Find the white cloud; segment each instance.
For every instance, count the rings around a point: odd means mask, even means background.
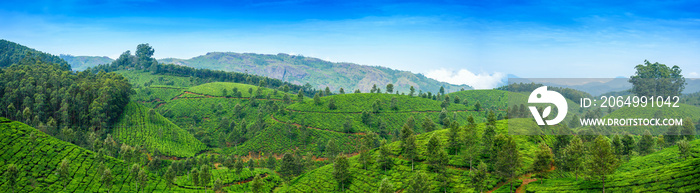
[[[698,73],[696,72],[690,72],[689,74],[688,72],[688,77],[693,78],[695,78],[700,77]]]
[[[461,69],[457,71],[442,68],[435,70],[431,70],[425,74],[427,77],[435,79],[441,81],[453,84],[465,84],[471,86],[476,89],[489,89],[497,87],[507,75],[499,72],[495,72],[491,74],[487,73],[482,73],[476,74],[465,69]]]

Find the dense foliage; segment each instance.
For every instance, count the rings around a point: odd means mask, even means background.
[[[44,63],[54,63],[59,65],[59,69],[66,70],[71,70],[71,66],[67,62],[60,58],[56,56],[47,53],[41,52],[31,48],[12,42],[0,38],[0,68],[9,66],[13,64],[21,64],[19,63],[32,64],[41,61]]]
[[[102,133],[109,132],[108,128],[116,122],[128,102],[131,91],[131,86],[125,78],[118,74],[101,72],[95,74],[83,71],[76,73],[64,70],[59,65],[40,62],[32,64],[13,65],[0,71],[0,92],[2,111],[2,115],[15,120],[19,120],[38,128],[46,133],[56,136],[60,134],[76,134],[70,138],[75,139],[78,144],[85,143],[83,135],[88,131],[98,131],[108,129]]]

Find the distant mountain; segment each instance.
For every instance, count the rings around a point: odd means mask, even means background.
[[[11,66],[13,64],[17,64],[19,63],[28,56],[34,60],[35,59],[48,63],[55,63],[61,66],[62,69],[70,69],[70,65],[64,60],[57,56],[53,55],[30,48],[26,46],[2,39],[0,39],[0,68],[5,67]]]
[[[81,71],[87,69],[88,67],[92,67],[96,66],[100,64],[108,64],[114,61],[114,60],[106,56],[77,56],[61,54],[59,57],[67,62],[71,65],[73,71]]]
[[[363,92],[369,92],[374,84],[384,92],[386,92],[386,85],[390,83],[394,84],[394,92],[398,91],[408,93],[411,85],[418,91],[438,93],[440,87],[444,86],[446,92],[451,92],[472,88],[467,85],[456,85],[438,81],[413,72],[390,69],[385,67],[360,65],[352,63],[338,63],[326,61],[316,58],[283,54],[272,55],[264,54],[221,52],[211,52],[204,55],[188,59],[168,58],[157,60],[161,63],[169,63],[197,68],[241,72],[270,77],[301,85],[308,83],[315,88],[323,90],[326,86],[336,93],[340,87],[344,88],[345,92],[351,92],[358,88]]]

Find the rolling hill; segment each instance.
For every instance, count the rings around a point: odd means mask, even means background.
[[[108,190],[101,181],[102,172],[97,170],[100,164],[96,159],[95,152],[81,148],[70,143],[59,140],[31,127],[19,122],[9,120],[4,118],[0,118],[0,145],[3,150],[0,156],[0,163],[1,171],[6,172],[8,164],[15,164],[18,169],[16,192],[104,192]],[[106,155],[103,162],[105,167],[110,169],[114,179],[110,192],[137,192],[134,176],[131,176],[129,170],[131,165]],[[166,189],[166,182],[159,176],[148,172],[148,182],[144,192],[181,192],[185,190],[174,186],[171,190]],[[60,179],[57,170],[63,159],[70,160],[69,179]],[[11,188],[6,178],[0,178],[0,192],[10,192]],[[36,140],[30,140],[29,135],[33,132],[37,136]]]
[[[272,55],[264,54],[221,52],[211,52],[204,55],[188,59],[182,59],[168,58],[157,60],[161,63],[169,63],[197,68],[242,72],[265,76],[300,85],[310,83],[314,88],[321,89],[328,87],[336,93],[341,86],[347,93],[359,88],[363,92],[369,92],[374,84],[384,91],[387,84],[392,83],[397,91],[408,93],[410,86],[414,86],[417,91],[437,93],[442,85],[448,93],[464,89],[471,89],[466,85],[455,85],[428,78],[421,74],[416,74],[406,71],[397,70],[376,66],[368,66],[351,63],[338,63],[326,61],[316,58],[283,54]]]
[[[0,68],[7,67],[13,64],[17,64],[19,63],[28,56],[31,56],[31,60],[40,60],[47,63],[55,63],[59,65],[63,70],[70,70],[71,66],[64,60],[57,56],[53,55],[30,48],[26,46],[2,39],[0,39]],[[28,62],[31,64],[32,62]]]

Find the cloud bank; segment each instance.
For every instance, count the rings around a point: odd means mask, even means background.
[[[466,69],[461,69],[456,71],[442,68],[435,70],[431,70],[426,73],[426,77],[432,78],[441,81],[453,84],[465,84],[471,86],[475,89],[491,89],[496,87],[503,82],[503,80],[507,76],[504,74],[499,72],[495,72],[491,74],[487,73],[482,73],[476,74]]]

